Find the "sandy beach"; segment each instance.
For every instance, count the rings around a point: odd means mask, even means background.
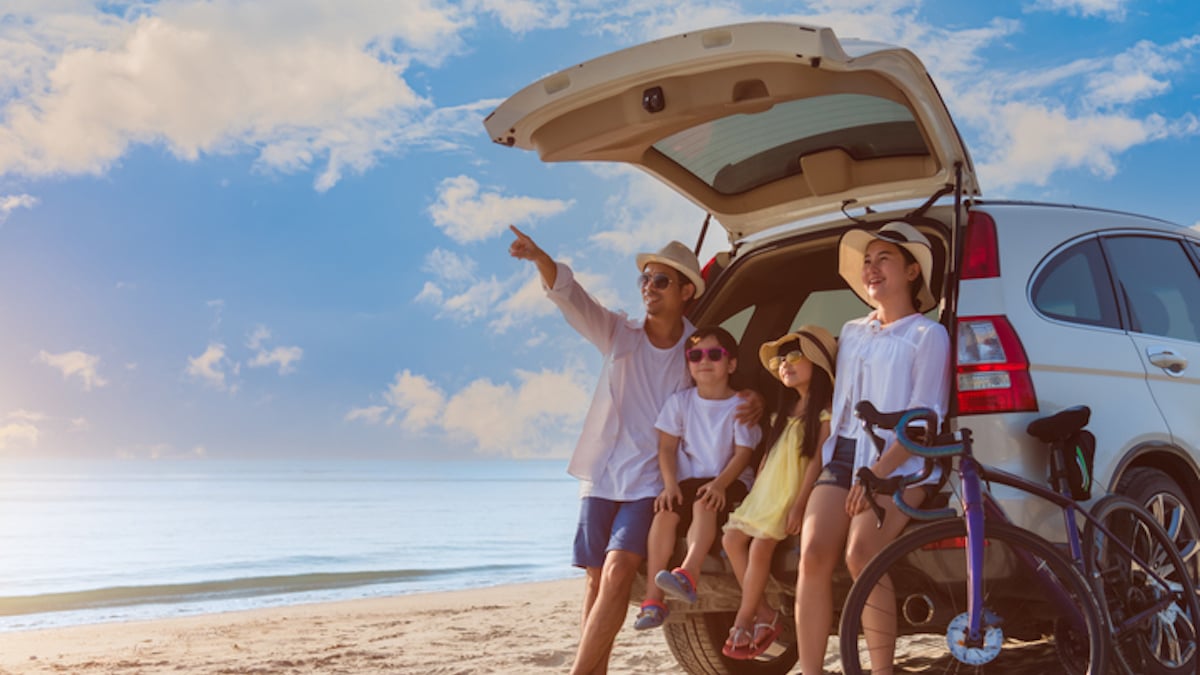
[[[382,674],[387,673],[566,673],[575,651],[583,585],[580,579],[334,603],[316,604],[141,622],[113,623],[0,634],[0,674],[104,674],[209,673],[213,674],[322,673]],[[635,632],[627,622],[613,655],[610,673],[679,673],[660,631]]]

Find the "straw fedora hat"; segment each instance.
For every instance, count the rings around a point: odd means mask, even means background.
[[[678,241],[672,241],[655,253],[641,253],[636,258],[637,269],[643,271],[648,263],[660,263],[671,267],[682,273],[694,284],[696,291],[693,297],[698,298],[702,295],[705,289],[705,284],[696,254],[684,244]]]
[[[836,340],[828,330],[817,325],[806,324],[775,340],[763,344],[759,350],[760,361],[765,369],[771,372],[778,379],[778,368],[770,368],[770,362],[773,357],[788,353],[795,350],[796,344],[803,355],[815,365],[825,371],[833,382],[835,378],[837,349]]]
[[[903,248],[913,255],[920,267],[923,283],[917,299],[917,312],[925,313],[937,305],[930,290],[930,280],[932,272],[932,251],[928,239],[908,223],[893,221],[874,232],[860,229],[851,230],[843,235],[839,248],[839,273],[857,295],[872,308],[878,306],[868,295],[862,280],[862,265],[867,247],[874,240],[886,241]]]

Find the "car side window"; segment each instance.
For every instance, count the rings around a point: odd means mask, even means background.
[[[1105,250],[1113,265],[1119,288],[1126,299],[1131,331],[1183,340],[1200,341],[1200,276],[1181,242],[1175,239],[1143,236],[1117,236],[1105,239]]]
[[[1098,240],[1088,239],[1064,250],[1042,269],[1032,287],[1032,298],[1034,306],[1046,316],[1074,323],[1115,328],[1120,328],[1119,315],[1112,285]]]

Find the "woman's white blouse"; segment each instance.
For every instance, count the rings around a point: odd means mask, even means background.
[[[947,408],[950,380],[950,347],[948,334],[943,326],[921,314],[913,314],[887,325],[880,325],[874,311],[866,317],[849,321],[843,326],[839,339],[836,379],[832,405],[831,434],[822,448],[822,463],[831,461],[838,436],[856,439],[854,473],[862,466],[872,466],[878,457],[878,451],[852,410],[860,400],[869,400],[881,412],[892,412],[917,407],[931,408],[943,419]],[[913,456],[890,474],[914,474],[922,469],[923,459]],[[894,438],[894,433],[880,430],[887,450]]]

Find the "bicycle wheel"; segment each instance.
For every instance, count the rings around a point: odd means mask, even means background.
[[[1090,520],[1084,527],[1084,561],[1112,634],[1114,660],[1129,674],[1173,675],[1195,672],[1197,660],[1197,622],[1200,618],[1200,605],[1185,563],[1170,537],[1147,511],[1134,501],[1119,495],[1108,495],[1093,505],[1092,513],[1101,524],[1131,549],[1133,555],[1126,552]]]
[[[870,655],[893,662],[896,672],[1039,674],[1062,671],[1061,654],[1070,659],[1073,672],[1098,675],[1104,672],[1106,632],[1096,600],[1080,571],[1048,542],[1029,532],[1004,523],[987,523],[982,581],[985,624],[982,644],[968,647],[964,641],[967,622],[967,585],[966,526],[961,518],[929,524],[907,533],[876,555],[860,574],[847,597],[840,621],[840,653],[846,675],[870,672]],[[802,631],[803,617],[797,621]]]

